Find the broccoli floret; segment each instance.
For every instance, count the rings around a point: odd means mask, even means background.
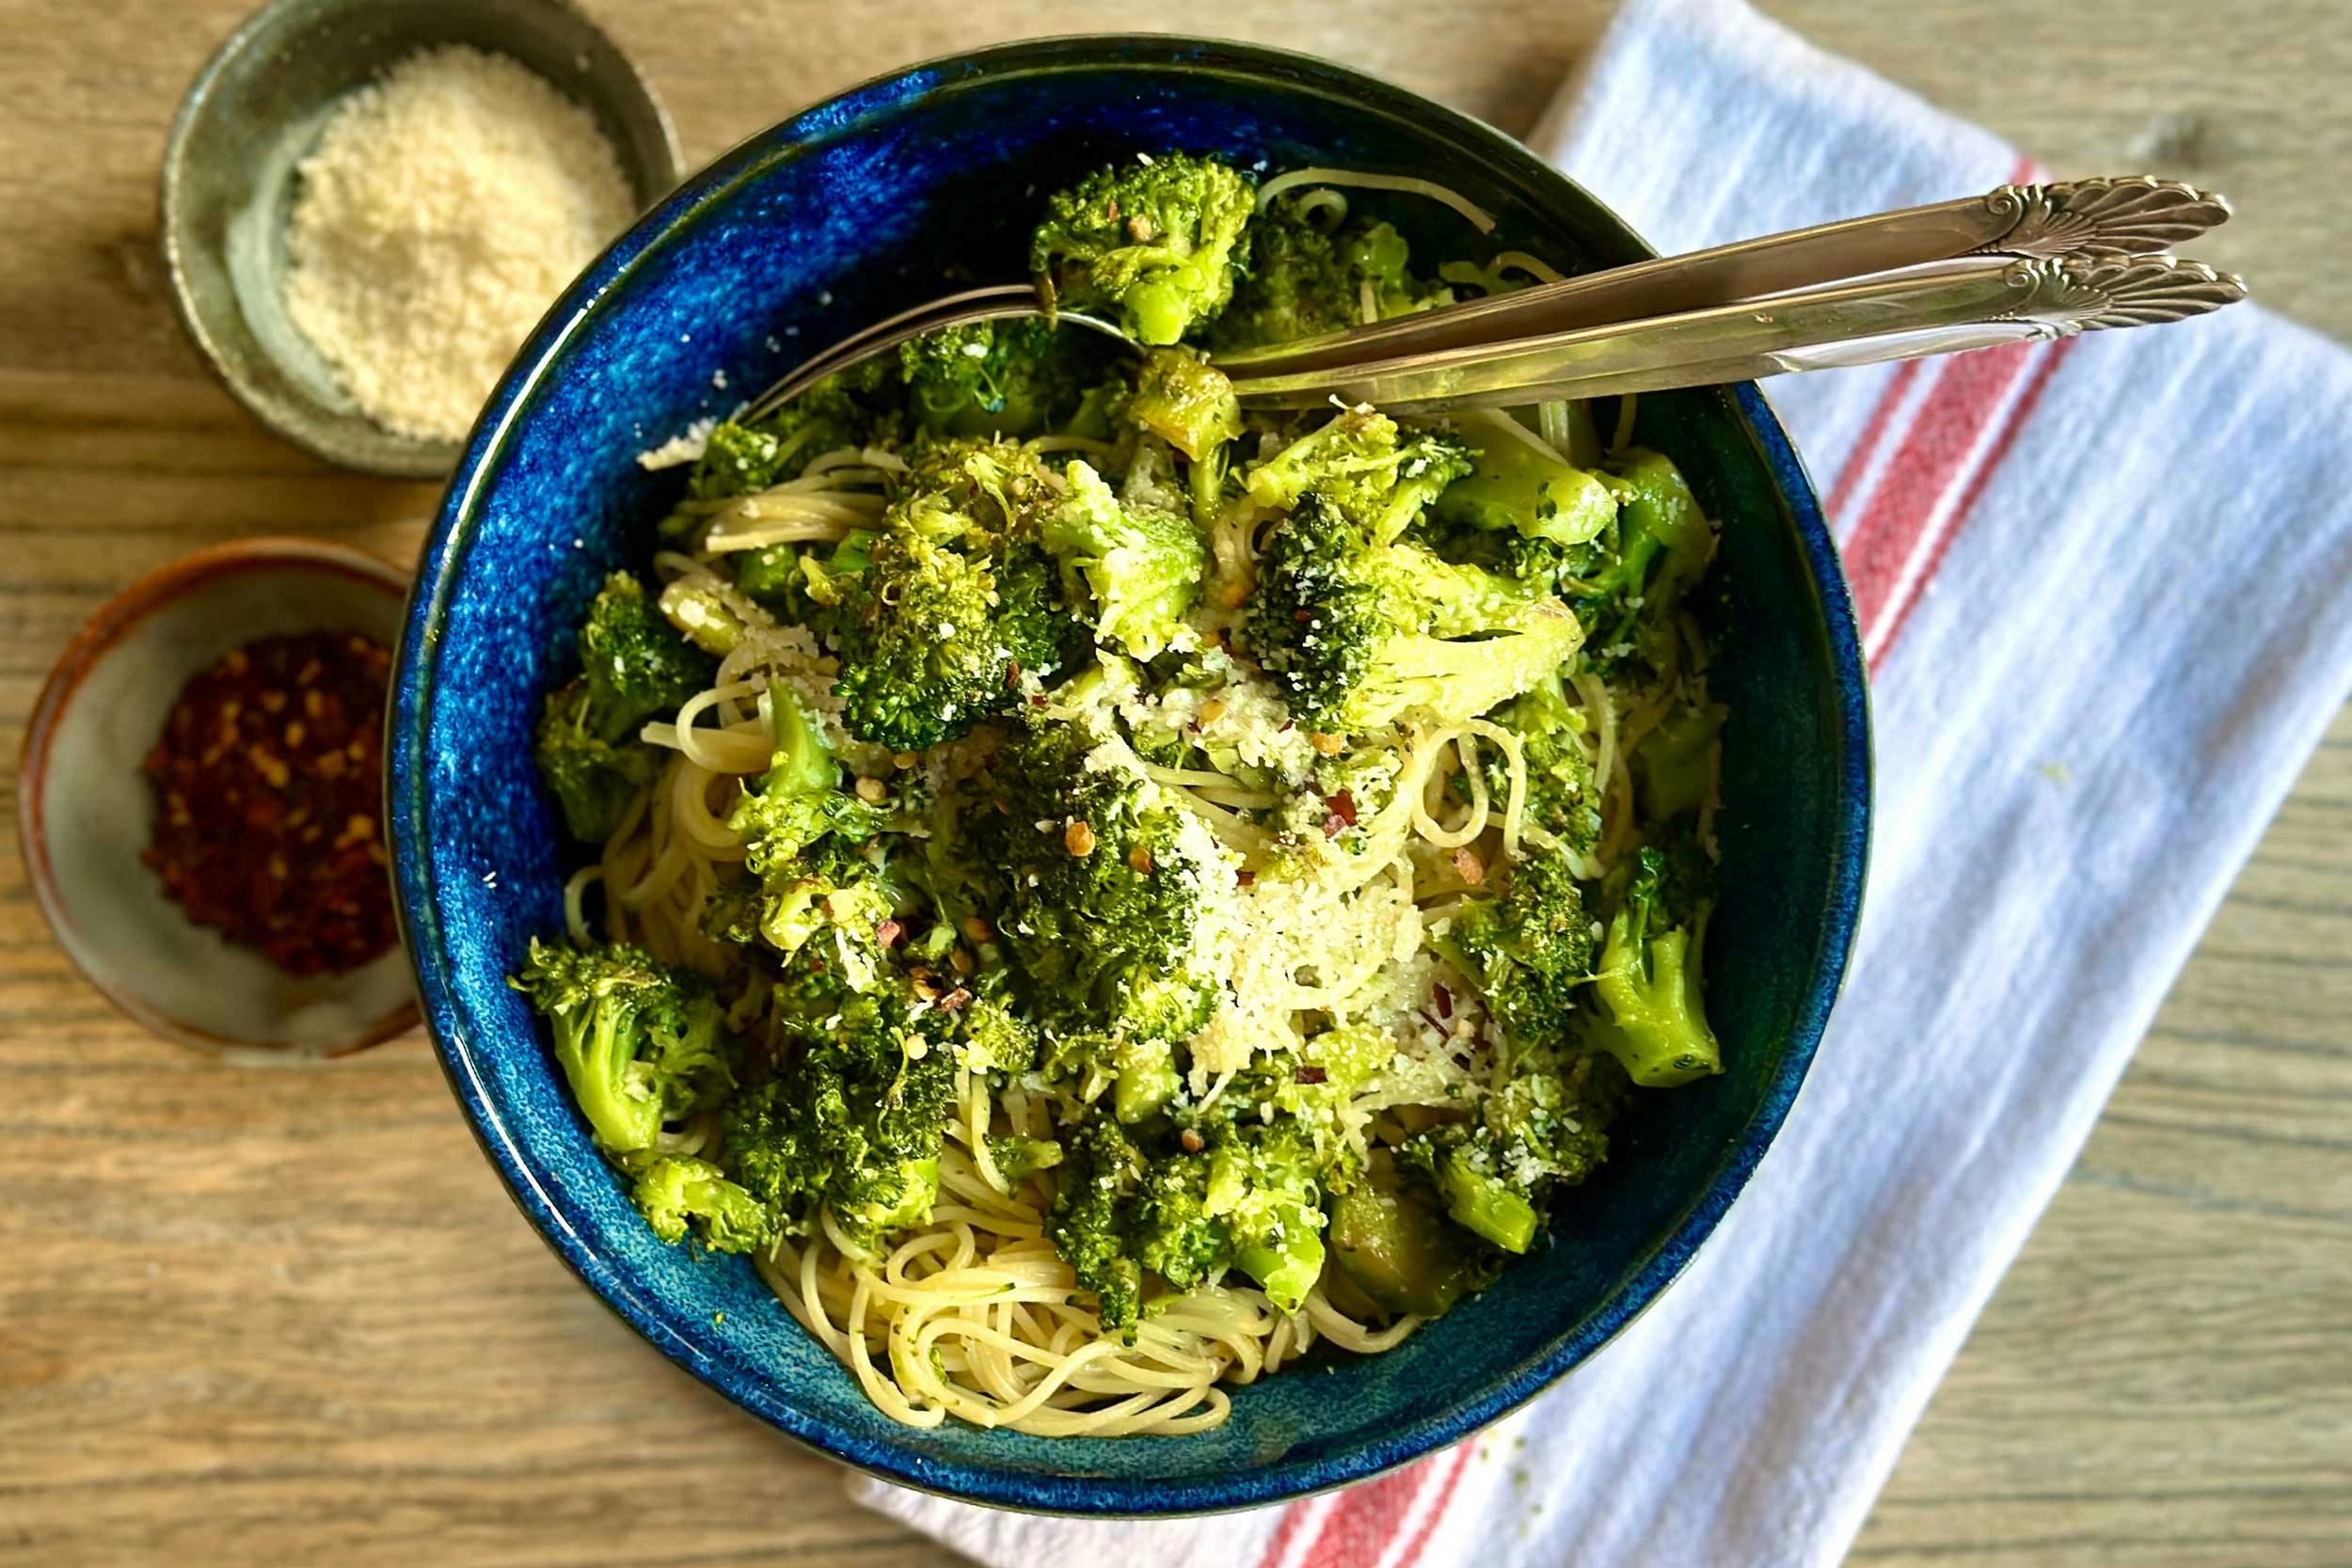
[[[577,840],[599,844],[612,834],[632,800],[657,778],[661,761],[659,752],[635,737],[645,716],[580,677],[549,694],[533,740],[533,757],[542,778],[555,797],[568,833]]]
[[[776,1063],[769,1078],[732,1096],[722,1110],[722,1130],[739,1181],[785,1227],[803,1234],[815,1225],[818,1208],[829,1209],[847,1236],[864,1246],[928,1217],[937,1192],[939,1151],[957,1069],[951,1052],[930,1049],[913,991],[895,974],[864,992],[848,991],[832,968],[800,972],[777,998],[777,1028],[799,1048]]]
[[[1457,911],[1433,943],[1476,988],[1507,1041],[1517,1050],[1555,1046],[1565,1038],[1580,988],[1594,975],[1593,922],[1566,860],[1558,854],[1538,853],[1512,864],[1502,896],[1472,901]]]
[[[989,1154],[1000,1176],[1010,1185],[1017,1185],[1039,1172],[1057,1168],[1063,1162],[1063,1146],[1057,1140],[987,1134],[986,1138]]]
[[[1063,426],[1104,373],[1099,337],[1082,329],[1057,330],[1052,323],[1035,317],[1008,321],[970,323],[931,332],[900,345],[899,365],[914,422],[923,430],[962,436],[1026,436]]]
[[[1452,722],[1477,716],[1555,673],[1581,642],[1581,627],[1562,605],[1498,574],[1444,562],[1417,545],[1369,545],[1360,530],[1320,494],[1309,494],[1267,535],[1258,565],[1258,580],[1241,629],[1250,650],[1277,683],[1297,721],[1326,732],[1351,734],[1379,726],[1417,709]]]
[[[1022,673],[1049,673],[1058,669],[1071,650],[1074,624],[1056,602],[1057,574],[1035,536],[1035,513],[1052,498],[1051,478],[1034,454],[1011,443],[953,443],[934,451],[912,474],[886,514],[863,571],[827,577],[825,593],[837,598],[844,725],[859,738],[914,752],[960,736],[1015,701]]]
[[[1472,1249],[1421,1194],[1399,1180],[1384,1154],[1368,1179],[1339,1196],[1332,1205],[1329,1242],[1335,1264],[1363,1292],[1390,1311],[1430,1317],[1442,1314],[1485,1276]]]
[[[1665,848],[1644,847],[1606,929],[1594,990],[1606,1020],[1590,1029],[1592,1042],[1616,1058],[1635,1085],[1653,1087],[1676,1086],[1722,1070],[1720,1047],[1705,1015],[1700,976],[1700,945],[1712,901],[1711,878],[1700,850],[1684,840]]]
[[[1324,1159],[1298,1128],[1279,1124],[1235,1127],[1233,1134],[1212,1150],[1204,1208],[1224,1222],[1232,1240],[1233,1263],[1257,1280],[1276,1307],[1286,1313],[1297,1311],[1321,1273],[1326,1254],[1322,1239]]]
[[[1289,342],[1345,329],[1363,323],[1368,290],[1375,319],[1385,319],[1452,302],[1453,292],[1443,285],[1418,280],[1408,272],[1409,251],[1405,240],[1387,223],[1359,222],[1334,233],[1316,227],[1305,214],[1309,210],[1299,195],[1279,198],[1251,224],[1251,261],[1215,333],[1216,346],[1226,351]]]
[[[1030,263],[1044,299],[1078,310],[1108,309],[1130,335],[1145,344],[1170,345],[1223,309],[1232,294],[1237,268],[1247,260],[1246,233],[1255,197],[1247,178],[1224,164],[1184,155],[1166,155],[1121,167],[1104,168],[1048,199],[1045,218],[1033,235]]]
[[[1518,1067],[1505,1084],[1483,1100],[1475,1121],[1440,1123],[1407,1141],[1397,1152],[1402,1163],[1422,1174],[1450,1218],[1477,1236],[1511,1254],[1527,1251],[1558,1188],[1581,1182],[1607,1156],[1606,1126],[1615,1113],[1623,1081],[1613,1067],[1599,1073],[1589,1057],[1565,1069],[1549,1064]]]
[[[675,1244],[684,1239],[690,1225],[705,1244],[717,1251],[749,1252],[768,1239],[768,1213],[747,1190],[727,1180],[718,1167],[698,1158],[666,1157],[654,1162],[637,1178],[630,1196],[659,1238]]]
[[[1014,1012],[1002,998],[982,991],[958,1016],[958,1030],[966,1066],[972,1070],[1014,1075],[1032,1071],[1038,1062],[1040,1044],[1036,1028]]]
[[[1570,604],[1587,629],[1590,648],[1613,659],[1621,649],[1642,655],[1651,665],[1662,665],[1661,645],[1672,637],[1671,617],[1686,592],[1704,574],[1716,546],[1713,531],[1675,464],[1657,452],[1635,449],[1617,464],[1611,480],[1620,500],[1613,532],[1597,541],[1605,552],[1598,565],[1567,588]]]
[[[1563,847],[1579,854],[1591,854],[1597,843],[1601,828],[1600,790],[1594,775],[1594,761],[1583,741],[1586,722],[1582,710],[1571,703],[1556,672],[1494,713],[1494,719],[1518,736],[1526,770],[1525,820]],[[1487,758],[1487,782],[1491,797],[1502,800],[1509,785],[1506,762],[1499,753]]]
[[[613,573],[593,601],[577,638],[582,673],[549,696],[533,738],[533,757],[564,816],[567,832],[576,839],[598,843],[611,835],[628,802],[660,772],[660,755],[636,736],[646,720],[674,709],[715,679],[716,660],[686,641],[646,596],[643,584],[628,573]]]
[[[1327,1165],[1311,1141],[1294,1126],[1223,1125],[1216,1147],[1152,1158],[1137,1147],[1135,1132],[1113,1118],[1095,1117],[1067,1138],[1050,1233],[1057,1250],[1088,1289],[1101,1296],[1105,1325],[1122,1328],[1137,1316],[1146,1272],[1180,1291],[1193,1290],[1229,1267],[1237,1267],[1258,1282],[1279,1310],[1296,1312],[1321,1272]]]
[[[780,953],[795,954],[819,937],[830,938],[816,950],[839,968],[847,985],[861,991],[874,983],[880,967],[879,931],[896,913],[898,895],[873,862],[853,848],[830,838],[809,852],[771,867],[764,879],[767,891],[758,928],[763,939]]]
[[[1209,1022],[1222,993],[1217,916],[1233,880],[1200,825],[1145,772],[1126,745],[1073,722],[1042,721],[1009,741],[993,762],[994,808],[979,811],[982,863],[1000,869],[1003,911],[995,927],[1024,982],[1025,997],[1040,1020],[1065,1032],[1102,1031],[1131,1041],[1169,1042],[1190,1036]],[[1136,1071],[1157,1070],[1138,1055]]]
[[[649,714],[674,709],[715,680],[717,662],[709,654],[693,646],[646,594],[643,584],[628,573],[613,573],[595,599],[578,635],[583,676],[608,689],[613,696]]]
[[[651,1148],[665,1121],[691,1113],[729,1081],[719,1005],[702,976],[666,969],[642,949],[620,944],[579,949],[532,940],[523,970],[510,982],[550,1024],[555,1053],[574,1097],[599,1145],[617,1155]]]
[[[768,878],[795,862],[809,847],[830,835],[853,844],[870,838],[889,820],[890,813],[840,787],[840,771],[819,717],[790,689],[778,684],[769,689],[776,739],[771,764],[755,789],[747,789],[728,816],[728,825],[745,847],[747,868],[755,876]]]
[[[1065,471],[1066,493],[1038,518],[1042,543],[1060,563],[1065,594],[1072,604],[1088,604],[1098,642],[1115,643],[1136,658],[1152,659],[1188,636],[1184,617],[1196,599],[1205,563],[1205,548],[1187,516],[1144,505],[1124,505],[1088,464],[1073,460]]]
[[[1232,1259],[1232,1246],[1226,1226],[1208,1211],[1209,1162],[1200,1155],[1176,1155],[1145,1171],[1127,1220],[1133,1253],[1139,1263],[1177,1291],[1189,1291],[1200,1285]]]
[[[1241,410],[1230,379],[1193,350],[1174,347],[1152,350],[1147,356],[1134,393],[1127,405],[1129,419],[1160,436],[1191,461],[1200,461],[1217,447],[1239,436],[1244,429]]]
[[[1567,548],[1590,543],[1617,518],[1616,495],[1603,478],[1553,458],[1533,436],[1520,435],[1507,414],[1479,416],[1465,431],[1479,446],[1470,473],[1447,488],[1432,510],[1439,523],[1486,531],[1511,532]]]
[[[1421,431],[1406,436],[1388,416],[1367,409],[1350,409],[1311,430],[1248,471],[1243,482],[1250,501],[1268,511],[1289,511],[1310,491],[1322,497],[1373,544],[1385,545],[1399,538],[1421,515],[1422,509],[1470,470],[1472,454],[1459,437],[1442,431]]]
[[[696,500],[716,500],[761,491],[797,477],[811,459],[841,447],[888,444],[896,438],[898,425],[879,395],[884,383],[884,368],[881,361],[868,361],[809,388],[782,409],[752,424],[724,421],[712,430],[689,482],[689,495]],[[681,511],[663,522],[663,531],[682,531],[694,515]]]
[[[1066,1137],[1047,1233],[1057,1254],[1070,1265],[1080,1286],[1097,1294],[1099,1314],[1105,1328],[1129,1328],[1139,1316],[1143,1269],[1135,1255],[1129,1222],[1132,1196],[1143,1176],[1142,1161],[1123,1129],[1110,1117],[1089,1117]]]

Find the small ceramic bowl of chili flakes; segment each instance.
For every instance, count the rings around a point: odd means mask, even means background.
[[[383,711],[406,590],[405,574],[371,555],[318,542],[271,538],[199,551],[150,576],[110,601],[72,641],[45,685],[28,729],[22,768],[19,831],[34,891],[60,943],[87,978],[122,1012],[164,1037],[198,1047],[332,1056],[405,1032],[418,1019],[409,974],[397,937],[381,817]]]

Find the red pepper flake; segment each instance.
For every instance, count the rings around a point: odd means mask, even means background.
[[[1454,1001],[1450,989],[1441,983],[1432,985],[1432,998],[1439,1017],[1443,1019],[1452,1019],[1454,1008]]]
[[[1009,688],[1018,687],[1024,671],[1017,661],[1009,661],[1007,668],[1005,684]]]
[[[1248,888],[1253,886],[1256,879],[1256,872],[1245,868],[1236,870],[1236,882],[1239,887]]]
[[[1358,809],[1351,791],[1343,789],[1325,799],[1325,803],[1333,816],[1345,827],[1355,827],[1358,821]]]
[[[342,974],[389,951],[396,939],[389,885],[375,825],[381,820],[381,736],[389,662],[385,647],[368,639],[323,633],[262,638],[231,652],[184,685],[142,768],[158,802],[153,838],[142,857],[194,923],[218,928],[229,941],[255,948],[290,974]],[[277,721],[298,687],[303,720]],[[337,834],[323,847],[323,823]]]
[[[1048,698],[1042,694],[1034,694],[1029,699],[1030,705],[1037,707],[1042,707],[1047,705]]]
[[[896,919],[886,919],[878,925],[874,933],[877,943],[885,948],[893,946],[903,933],[904,927]]]
[[[1323,1067],[1308,1065],[1296,1068],[1294,1074],[1294,1082],[1298,1085],[1322,1085],[1327,1081],[1327,1070]]]
[[[964,988],[959,987],[944,997],[937,1004],[939,1011],[953,1012],[961,1010],[973,1001],[973,993]]]

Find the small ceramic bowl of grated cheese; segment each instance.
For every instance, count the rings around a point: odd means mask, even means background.
[[[566,0],[493,0],[459,7],[411,0],[274,0],[230,34],[198,75],[174,123],[162,169],[162,243],[181,317],[208,363],[240,403],[275,432],[337,465],[397,477],[437,478],[453,468],[476,414],[515,350],[572,277],[679,176],[679,150],[667,114],[620,50]]]

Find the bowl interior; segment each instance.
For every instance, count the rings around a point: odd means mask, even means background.
[[[290,542],[282,546],[237,546],[182,562],[136,585],[101,612],[60,662],[28,731],[22,825],[35,889],[67,953],[111,1002],[156,1032],[197,1047],[250,1046],[306,1054],[332,1054],[386,1037],[415,1022],[408,965],[396,949],[342,976],[290,977],[261,956],[189,921],[139,857],[152,837],[154,800],[140,769],[185,681],[256,637],[315,631],[357,631],[390,647],[398,636],[406,579],[394,568],[350,552]]]
[[[1731,1198],[1793,1098],[1841,973],[1859,882],[1867,764],[1862,689],[1850,614],[1809,484],[1753,389],[1642,398],[1639,434],[1680,461],[1724,530],[1719,689],[1735,710],[1727,739],[1724,902],[1709,939],[1713,1006],[1730,1069],[1708,1085],[1645,1098],[1599,1180],[1562,1209],[1550,1245],[1393,1353],[1239,1389],[1228,1425],[1183,1441],[1047,1440],[956,1425],[918,1432],[883,1419],[737,1259],[701,1258],[656,1243],[588,1142],[530,1016],[504,982],[530,935],[557,929],[564,863],[529,755],[529,731],[598,575],[649,554],[650,526],[681,479],[632,460],[699,416],[723,413],[818,345],[964,279],[1017,278],[1034,197],[1116,154],[1177,148],[1218,152],[1261,168],[1350,165],[1438,176],[1500,217],[1493,245],[1530,248],[1570,270],[1624,261],[1645,253],[1613,215],[1500,134],[1355,73],[1273,52],[1163,39],[1096,40],[1010,46],[871,84],[757,138],[700,176],[580,280],[577,320],[559,309],[511,372],[452,489],[413,601],[391,750],[397,868],[428,1016],[461,1099],[527,1214],[607,1301],[681,1363],[761,1417],[852,1462],[910,1483],[1017,1507],[1090,1512],[1172,1512],[1262,1502],[1362,1476],[1463,1433],[1534,1392],[1600,1343],[1671,1278]],[[1447,212],[1405,198],[1367,203],[1409,228],[1424,259],[1472,253],[1472,236]]]
[[[288,315],[282,300],[286,223],[295,189],[295,173],[341,98],[421,48],[456,42],[508,55],[542,75],[596,117],[642,204],[648,204],[676,182],[679,157],[667,115],[615,45],[564,0],[487,0],[454,6],[431,0],[276,0],[225,42],[190,90],[167,151],[163,176],[164,238],[182,313],[200,348],[238,399],[275,431],[334,463],[405,478],[439,476],[453,467],[461,445],[397,436],[366,419]]]

